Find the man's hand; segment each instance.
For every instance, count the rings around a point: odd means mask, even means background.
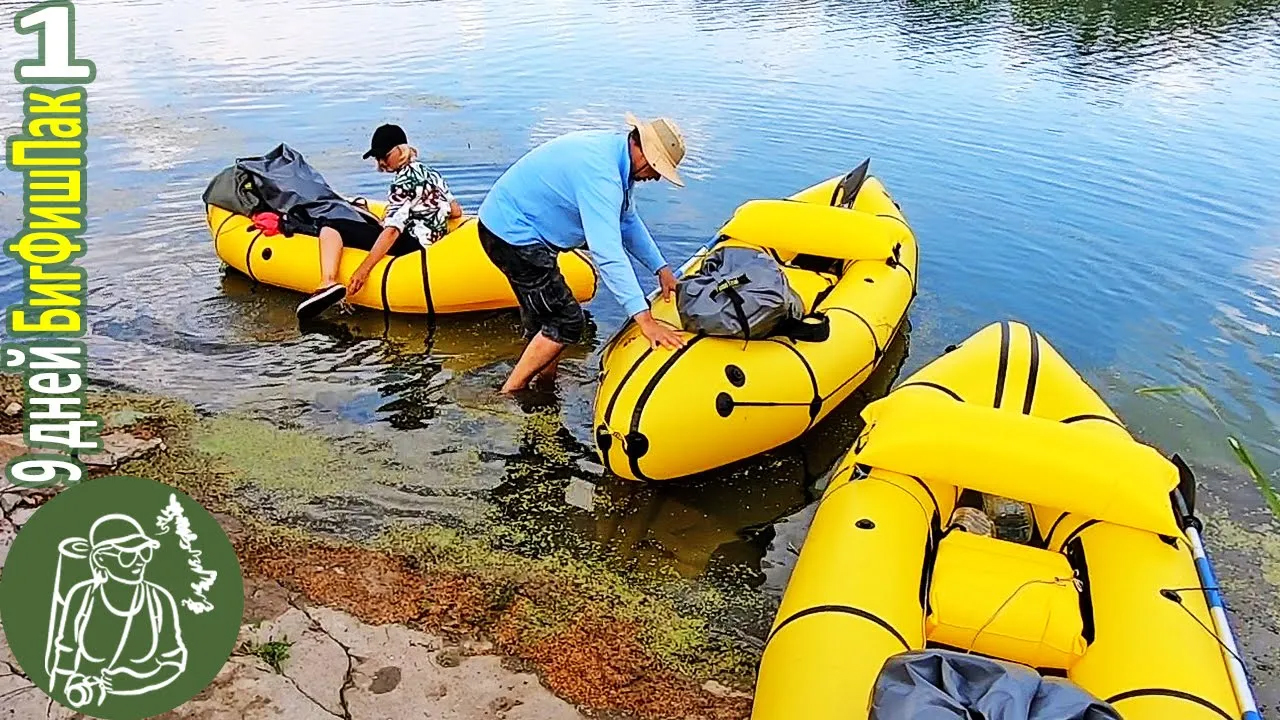
[[[686,344],[685,338],[668,325],[654,319],[649,311],[643,311],[635,317],[636,321],[645,337],[650,341],[651,348],[656,349],[662,347],[672,350],[678,349]]]
[[[658,277],[664,301],[670,301],[676,289],[677,281],[672,271],[669,266],[665,266],[658,271]]]
[[[361,265],[353,274],[347,286],[348,295],[353,296],[359,292],[363,288],[367,281],[371,268]]]

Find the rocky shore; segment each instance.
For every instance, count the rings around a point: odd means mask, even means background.
[[[653,595],[611,569],[568,557],[531,558],[494,548],[484,540],[444,527],[399,525],[364,544],[263,521],[241,500],[244,480],[233,462],[201,450],[195,438],[217,420],[201,417],[188,405],[167,399],[112,391],[89,393],[90,409],[105,418],[104,450],[90,461],[91,475],[126,474],[152,478],[184,490],[214,513],[235,544],[245,580],[246,609],[239,647],[211,687],[166,718],[348,718],[546,718],[603,717],[728,719],[748,716],[752,653],[709,632],[706,618],[682,612],[674,600]],[[0,717],[73,717],[30,683],[4,647],[0,672]],[[0,560],[17,530],[54,491],[3,488],[4,517],[0,521]],[[20,405],[0,421],[0,460],[22,453]],[[9,407],[21,401],[16,378],[4,377],[0,401]]]

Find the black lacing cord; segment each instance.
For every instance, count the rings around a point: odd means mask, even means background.
[[[1181,608],[1218,643],[1220,647],[1240,663],[1242,668],[1248,667],[1242,658],[1234,652],[1219,638],[1217,633],[1202,621],[1188,608],[1184,604],[1178,592],[1194,590],[1204,591],[1209,590],[1220,592],[1220,588],[1196,587],[1186,588],[1167,588],[1160,591],[1161,596],[1175,603]]]

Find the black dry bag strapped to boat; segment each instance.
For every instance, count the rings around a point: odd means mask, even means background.
[[[231,212],[246,216],[253,216],[262,206],[262,199],[258,196],[252,176],[233,164],[220,172],[210,181],[201,198],[205,204],[223,208]]]
[[[684,330],[713,336],[734,337],[748,340],[763,338],[775,332],[798,324],[804,313],[802,301],[790,286],[780,265],[764,252],[744,247],[725,247],[711,252],[704,260],[698,272],[682,279],[677,285],[676,295],[678,308]]]
[[[1026,666],[952,651],[939,649],[903,653],[890,657],[882,669],[874,686],[869,720],[1025,720],[1120,720],[1120,715],[1110,706],[1068,680],[1042,676]]]
[[[282,229],[286,235],[297,233],[318,235],[320,220],[347,220],[357,222],[369,222],[370,218],[334,191],[319,172],[309,165],[300,153],[283,142],[264,156],[237,159],[234,166],[219,173],[205,190],[204,201],[247,216],[246,207],[253,203],[252,211],[271,210],[282,216]]]

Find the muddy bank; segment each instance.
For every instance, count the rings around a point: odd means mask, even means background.
[[[743,611],[717,592],[682,581],[631,576],[595,560],[557,551],[531,558],[499,547],[510,528],[491,534],[481,525],[462,528],[397,523],[362,542],[304,531],[262,518],[257,501],[268,496],[286,504],[305,490],[306,496],[336,491],[335,470],[368,472],[358,457],[339,455],[298,431],[199,415],[189,406],[172,400],[112,391],[90,393],[89,405],[108,422],[109,430],[163,441],[105,471],[149,477],[182,489],[215,513],[235,543],[251,596],[265,583],[277,585],[292,597],[294,605],[339,610],[358,626],[400,627],[437,638],[439,647],[457,647],[462,655],[495,654],[506,658],[504,682],[519,671],[533,672],[554,695],[588,713],[641,718],[741,718],[749,712],[749,696],[732,688],[749,689],[756,656],[751,638],[725,631]],[[286,477],[253,475],[253,468],[273,470],[284,457],[294,457],[294,471]],[[17,493],[28,516],[50,493],[23,491]],[[245,672],[247,660],[233,659],[226,672]],[[766,601],[750,614],[768,618]],[[6,381],[5,396],[16,396],[17,387]],[[534,429],[527,442],[546,440]]]

